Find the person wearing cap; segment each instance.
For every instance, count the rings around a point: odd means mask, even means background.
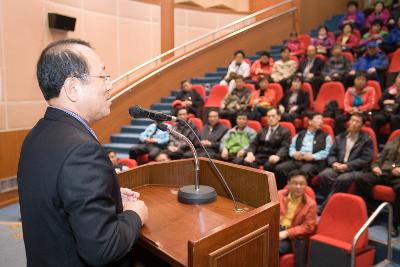
[[[388,60],[386,56],[383,52],[379,50],[379,45],[377,41],[372,41],[367,44],[367,50],[366,54],[359,58],[353,65],[352,69],[349,74],[347,81],[347,85],[351,85],[354,80],[355,74],[357,71],[361,71],[366,72],[367,78],[369,80],[377,80],[382,83],[383,74],[384,70],[388,67]]]

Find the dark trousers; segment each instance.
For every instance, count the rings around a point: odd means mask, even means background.
[[[322,77],[316,76],[309,80],[304,80],[307,82],[309,82],[313,90],[313,93],[315,99],[318,94],[321,86],[324,82],[324,79]]]
[[[220,158],[220,156],[218,152],[212,149],[206,148],[209,155],[212,159],[216,159],[219,160]],[[207,157],[206,152],[202,149],[204,148],[197,148],[196,150],[198,157]],[[193,156],[193,154],[191,150],[189,151],[188,151],[183,154],[183,158],[192,158]]]
[[[249,115],[249,119],[254,120],[261,121],[261,118],[265,116],[268,110],[269,109],[258,106],[255,106],[253,110]]]
[[[293,123],[295,119],[302,117],[299,115],[301,114],[295,113],[290,113],[286,112],[282,114],[281,115],[282,121],[285,121]]]
[[[293,170],[298,169],[304,172],[307,176],[307,179],[309,183],[311,179],[311,178],[316,175],[322,170],[323,166],[324,165],[320,163],[322,162],[310,161],[312,162],[305,161],[301,161],[293,159],[290,160],[282,163],[276,166],[275,170],[275,174],[277,181],[277,183],[281,184],[282,183],[286,185],[287,181],[287,177],[289,173]]]
[[[371,126],[377,135],[378,134],[380,127],[387,123],[391,124],[390,125],[391,131],[393,131],[400,128],[400,115],[387,112],[383,111],[379,111],[372,116]]]
[[[141,143],[143,144],[138,144],[130,148],[129,153],[129,157],[132,159],[134,159],[139,156],[145,154],[149,153],[149,159],[153,161],[161,150],[162,149],[158,146],[154,144],[145,144]]]
[[[309,240],[308,238],[304,239],[297,239],[292,240],[288,238],[287,239],[281,240],[280,239],[279,246],[279,255],[281,256],[290,253],[294,252],[294,267],[302,267],[306,266],[306,262],[308,253],[308,248]],[[294,249],[293,247],[294,244]]]
[[[344,173],[337,172],[332,168],[327,168],[318,174],[321,189],[321,193],[326,197],[338,192],[347,192],[352,183],[358,179],[361,179],[363,173],[359,171],[344,172]]]
[[[357,180],[356,181],[357,190],[359,195],[363,197],[366,201],[369,211],[373,211],[379,203],[372,199],[372,187],[379,184],[386,185],[392,187],[396,194],[396,197],[394,203],[392,203],[393,207],[393,221],[395,225],[398,225],[400,221],[400,177],[395,177],[391,175],[387,175],[377,176],[372,173],[364,173],[362,178]]]
[[[219,111],[219,117],[223,119],[227,119],[231,121],[232,126],[236,125],[236,120],[237,112],[239,111],[234,111],[226,109],[224,109]]]

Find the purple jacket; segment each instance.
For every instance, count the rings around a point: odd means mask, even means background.
[[[378,15],[375,11],[370,14],[365,22],[365,26],[369,28],[370,28],[372,24],[375,19],[378,19],[382,20],[383,24],[386,25],[387,25],[388,21],[390,18],[390,12],[386,9],[385,9],[379,14]]]

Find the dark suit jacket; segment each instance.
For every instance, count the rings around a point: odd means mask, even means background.
[[[314,74],[314,76],[319,76],[323,75],[321,74],[325,64],[323,60],[319,58],[315,58],[314,62],[309,72]],[[307,58],[305,58],[300,62],[299,66],[299,70],[298,70],[302,75],[307,64]]]
[[[288,153],[289,147],[291,140],[291,136],[290,131],[286,128],[279,126],[278,127],[267,142],[266,138],[269,128],[270,127],[263,128],[261,132],[258,133],[255,139],[249,146],[246,152],[251,152],[256,155],[270,156],[271,155],[277,155],[281,158],[280,162],[281,162],[288,158]]]
[[[27,260],[27,266],[43,267],[48,266],[129,266],[130,251],[135,240],[139,235],[141,224],[140,218],[135,212],[129,211],[123,212],[119,184],[113,167],[105,151],[99,143],[80,122],[63,111],[49,107],[46,112],[44,118],[37,123],[27,136],[22,147],[18,171],[18,184],[22,222]]]
[[[305,111],[306,111],[310,104],[309,103],[309,93],[302,90],[300,90],[297,98],[296,104],[298,107],[298,109],[296,113],[301,114]],[[290,90],[285,94],[279,104],[283,105],[284,106],[286,111],[288,111],[288,108],[289,100],[293,92]]]
[[[348,171],[359,171],[369,169],[370,163],[372,162],[374,153],[373,148],[373,143],[371,139],[368,134],[364,132],[360,132],[359,136],[350,153],[347,163],[348,167]],[[332,146],[330,153],[328,157],[328,165],[331,166],[335,162],[344,163],[344,159],[346,147],[346,137],[347,133],[342,133],[336,137],[334,144]]]
[[[223,136],[224,136],[228,129],[224,124],[219,123],[217,124],[216,124],[211,132],[209,130],[208,125],[205,125],[202,129],[201,133],[200,134],[200,139],[203,140],[207,140],[211,142],[211,146],[207,148],[217,153],[219,153],[220,142]],[[199,150],[202,151],[202,149]]]

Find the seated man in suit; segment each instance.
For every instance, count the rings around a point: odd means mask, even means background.
[[[362,177],[363,176],[362,171],[368,168],[373,159],[374,152],[373,147],[373,143],[369,135],[361,130],[366,120],[365,114],[358,113],[354,113],[351,117],[347,131],[338,135],[333,145],[328,158],[328,167],[320,173],[318,175],[322,194],[327,197],[326,202],[332,194],[339,192],[346,192],[353,181]]]
[[[378,203],[372,199],[372,186],[382,184],[392,187],[395,192],[396,196],[393,206],[393,222],[394,226],[391,234],[396,238],[399,234],[398,228],[400,217],[400,137],[395,137],[392,141],[387,143],[377,161],[372,164],[370,170],[361,177],[361,179],[356,180],[357,191],[366,201],[370,211],[374,209]]]
[[[314,97],[318,94],[320,86],[323,83],[322,72],[325,62],[321,59],[316,57],[317,51],[316,47],[313,45],[309,45],[307,48],[307,55],[300,63],[298,71],[298,74],[302,76],[304,81],[308,82],[312,85]]]
[[[242,164],[245,152],[249,145],[255,138],[257,134],[255,130],[247,126],[248,118],[247,113],[243,112],[239,112],[236,119],[237,121],[237,125],[228,131],[221,140],[220,146],[221,156],[222,160],[230,161],[237,164]]]
[[[204,105],[204,101],[202,97],[197,91],[192,88],[192,84],[187,80],[185,80],[181,82],[181,90],[176,97],[176,99],[173,103],[174,108],[173,110],[173,114],[176,114],[178,109],[181,107],[187,108],[188,112],[194,114],[196,117],[201,118],[203,105]]]
[[[302,170],[306,175],[308,180],[320,172],[326,165],[326,159],[328,156],[332,143],[332,138],[327,134],[321,130],[323,122],[321,113],[311,112],[308,114],[309,124],[308,128],[298,133],[292,140],[289,150],[289,155],[292,159],[278,165],[275,170],[276,170],[275,174],[279,183],[284,183],[291,170],[298,169]]]
[[[307,247],[307,238],[314,233],[317,225],[317,220],[316,203],[314,199],[306,194],[305,191],[307,187],[307,178],[305,174],[299,170],[292,170],[288,176],[288,187],[282,190],[278,191],[278,197],[280,205],[280,211],[279,254],[281,255],[293,252],[293,245],[295,248],[295,262],[302,265],[295,265],[298,266],[303,266],[307,254],[305,251]]]
[[[177,117],[183,122],[179,122],[172,128],[176,131],[182,134],[188,138],[196,148],[200,145],[195,135],[198,135],[196,128],[193,124],[188,117],[188,112],[186,108],[180,108],[177,113]],[[185,141],[178,137],[171,135],[170,140],[167,146],[167,148],[164,152],[168,155],[168,157],[174,160],[183,158],[185,153],[190,152],[190,147]],[[193,133],[190,129],[184,122],[188,123],[195,133]]]
[[[228,130],[226,126],[220,123],[219,122],[219,114],[217,110],[211,110],[208,114],[208,122],[203,128],[200,135],[201,142],[206,149],[211,158],[215,159],[219,159],[219,152],[220,142],[222,138]],[[198,156],[206,157],[206,154],[203,148],[198,147]]]
[[[152,123],[141,133],[139,137],[140,143],[131,147],[129,151],[129,158],[134,159],[139,156],[145,154],[149,153],[149,160],[153,161],[157,155],[165,146],[169,140],[169,133],[165,131],[158,129],[156,123]]]
[[[280,126],[279,123],[281,117],[279,112],[276,108],[272,108],[267,113],[268,127],[263,128],[262,132],[259,132],[254,140],[246,151],[247,153],[243,163],[244,165],[256,168],[261,165],[265,167],[263,169],[273,172],[275,171],[275,166],[279,163],[284,162],[288,157],[288,151],[291,139],[290,131],[286,128]],[[282,188],[284,184],[278,186],[278,188]]]

